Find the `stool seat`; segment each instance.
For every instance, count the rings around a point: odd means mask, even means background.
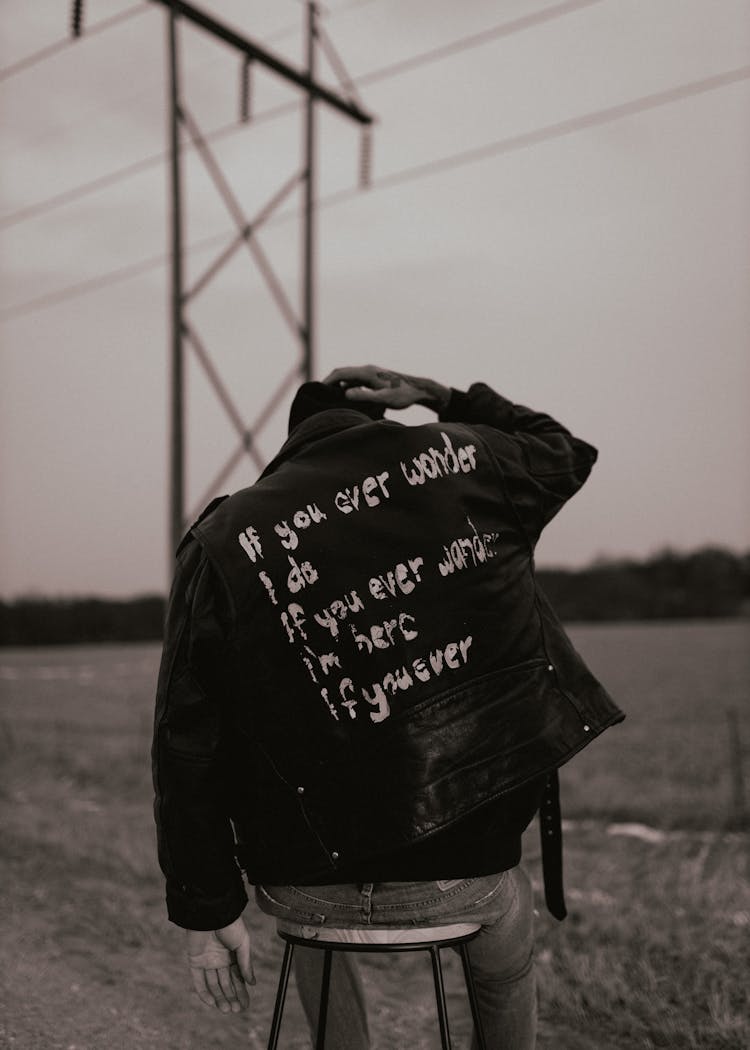
[[[393,953],[427,951],[431,959],[442,1050],[451,1050],[446,999],[440,955],[441,950],[450,947],[460,955],[479,1050],[486,1049],[468,952],[468,944],[482,928],[479,923],[457,923],[426,927],[377,927],[341,928],[291,923],[278,919],[277,932],[285,946],[267,1050],[277,1050],[280,1029],[293,955],[296,947],[323,951],[324,958],[315,1050],[325,1050],[325,1039],[332,957],[335,952]]]
[[[384,927],[335,928],[324,926],[303,928],[314,932],[314,936],[309,939],[319,946],[327,943],[336,944],[347,944],[370,945],[376,949],[378,945],[421,945],[426,942],[441,943],[471,936],[479,931],[481,925],[473,923],[455,923],[441,926],[402,928]],[[307,940],[304,934],[300,935],[300,926],[277,921],[277,929],[279,934]]]

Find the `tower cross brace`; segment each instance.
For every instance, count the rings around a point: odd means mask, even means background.
[[[311,380],[314,371],[315,269],[315,220],[316,106],[323,103],[366,128],[374,121],[355,98],[335,92],[316,80],[316,43],[319,37],[317,4],[312,0],[306,0],[306,69],[300,70],[195,5],[181,0],[150,0],[166,8],[167,26],[170,180],[171,286],[169,556],[176,550],[187,523],[185,512],[185,395],[184,345],[189,342],[239,436],[239,446],[231,455],[207,491],[203,503],[214,494],[246,452],[262,467],[253,437],[265,423],[298,375]],[[182,18],[238,52],[243,62],[243,85],[247,87],[248,63],[258,63],[305,93],[304,158],[300,172],[293,174],[252,221],[248,222],[182,97],[179,62],[178,25]],[[184,315],[187,302],[200,292],[244,243],[248,247],[280,309],[300,343],[301,358],[251,426],[246,427],[197,334]],[[184,125],[236,224],[238,233],[190,290],[184,288],[183,190],[180,130]],[[301,181],[305,192],[302,216],[302,316],[298,319],[270,265],[253,236],[258,227]]]

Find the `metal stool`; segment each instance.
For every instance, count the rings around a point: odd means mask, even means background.
[[[480,1050],[486,1050],[467,946],[480,930],[479,924],[464,923],[424,928],[329,929],[321,927],[318,937],[310,939],[297,936],[280,921],[277,925],[277,934],[286,941],[268,1045],[268,1050],[276,1050],[295,946],[321,950],[325,952],[321,989],[316,1050],[324,1050],[332,956],[334,951],[384,953],[427,951],[431,956],[442,1049],[451,1050],[440,950],[445,947],[456,947],[461,957],[471,1011]]]

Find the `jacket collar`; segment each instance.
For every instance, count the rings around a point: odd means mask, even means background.
[[[335,408],[316,413],[304,420],[296,426],[278,452],[262,472],[258,480],[274,472],[281,464],[295,455],[304,447],[313,442],[353,427],[380,422],[355,409],[345,408]]]

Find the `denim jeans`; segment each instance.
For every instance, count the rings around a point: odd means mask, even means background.
[[[318,886],[257,886],[255,895],[261,910],[298,927],[298,936],[314,939],[326,924],[332,927],[414,927],[467,922],[481,923],[480,933],[469,943],[469,953],[487,1046],[492,1050],[533,1050],[536,1040],[536,996],[533,966],[533,900],[529,879],[520,867],[496,875],[449,881]],[[334,953],[326,1037],[326,1050],[366,1050],[370,1047],[363,990],[354,953]],[[323,958],[323,952],[298,949],[295,953],[295,973],[300,997],[314,1038],[316,1027]]]

